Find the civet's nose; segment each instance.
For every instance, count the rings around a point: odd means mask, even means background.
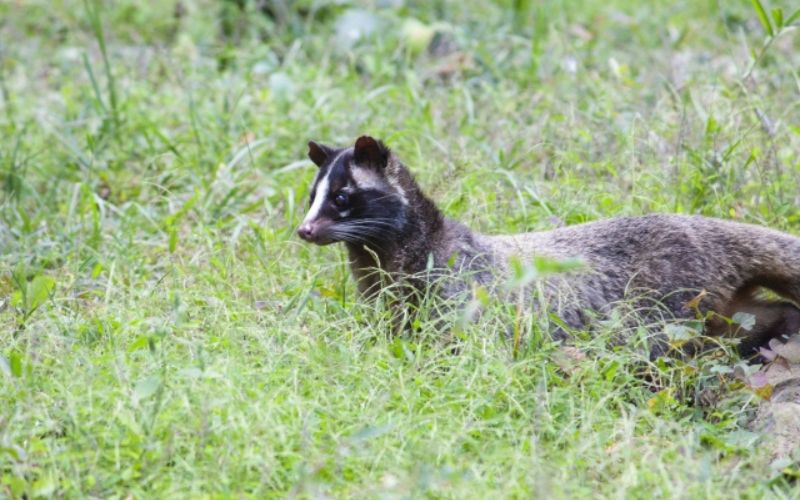
[[[312,241],[314,237],[314,227],[309,223],[304,223],[297,229],[297,234],[303,239],[307,241]]]

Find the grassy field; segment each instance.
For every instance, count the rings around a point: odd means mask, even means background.
[[[5,0],[0,9],[0,497],[45,496],[135,498],[188,496],[413,497],[667,497],[796,496],[797,462],[773,462],[761,436],[747,429],[759,397],[727,374],[739,360],[721,351],[687,361],[663,360],[649,366],[659,386],[637,376],[647,357],[640,345],[614,346],[619,325],[610,320],[595,336],[577,333],[574,344],[588,355],[578,357],[537,333],[540,318],[531,318],[519,350],[505,336],[516,314],[498,303],[475,325],[456,321],[447,332],[423,322],[418,333],[392,337],[380,310],[357,300],[342,248],[306,246],[295,235],[315,169],[305,158],[307,140],[346,145],[364,132],[383,139],[402,157],[446,213],[482,231],[495,233],[542,229],[617,215],[659,211],[713,215],[800,232],[800,34],[785,27],[796,4],[775,0],[763,15],[748,1],[629,2],[620,0],[528,1],[309,0],[265,2],[193,0],[151,1]]]

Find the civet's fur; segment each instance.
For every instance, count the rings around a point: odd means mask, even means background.
[[[800,252],[800,239],[772,229],[698,216],[660,215],[615,218],[548,231],[494,237],[475,233],[459,222],[447,219],[423,193],[405,166],[380,142],[370,137],[360,137],[353,147],[338,149],[309,142],[309,157],[320,168],[311,189],[311,209],[298,230],[301,237],[318,245],[344,241],[349,253],[352,271],[363,293],[382,285],[373,270],[380,267],[390,277],[407,280],[418,288],[425,288],[431,267],[441,273],[487,284],[506,271],[511,257],[525,261],[537,256],[558,259],[578,257],[588,264],[586,271],[550,277],[546,284],[554,300],[547,305],[570,327],[585,327],[591,312],[606,313],[614,303],[645,290],[677,317],[694,317],[698,311],[714,311],[706,325],[710,334],[722,334],[731,327],[724,319],[740,311],[755,315],[756,324],[743,343],[750,348],[775,335],[796,333],[800,324]],[[768,302],[756,296],[761,287],[772,291],[785,300]],[[703,295],[694,308],[686,306],[699,292]]]

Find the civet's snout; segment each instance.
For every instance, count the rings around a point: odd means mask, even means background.
[[[298,227],[297,232],[299,237],[308,242],[320,245],[325,245],[333,242],[332,241],[328,234],[328,225],[316,220],[311,220],[309,221],[305,221]]]
[[[302,224],[297,230],[298,236],[304,240],[309,241],[313,238],[313,229],[310,225]]]
[[[311,223],[305,222],[298,227],[297,232],[299,237],[306,241],[313,242],[316,233],[315,228]]]

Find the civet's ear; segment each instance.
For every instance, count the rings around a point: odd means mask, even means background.
[[[309,141],[308,145],[309,149],[308,152],[308,156],[314,164],[315,164],[320,168],[334,152],[332,148],[317,143],[313,141]]]
[[[382,168],[386,167],[388,160],[390,151],[383,143],[369,136],[362,136],[357,139],[354,148],[354,159],[357,164],[368,166],[375,168]]]

